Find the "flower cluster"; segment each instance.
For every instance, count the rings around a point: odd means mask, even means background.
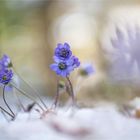
[[[0,83],[4,85],[8,84],[12,79],[13,75],[12,68],[11,70],[12,64],[10,59],[7,55],[3,55],[3,56],[0,60]]]
[[[72,50],[71,52],[70,47],[68,43],[64,43],[64,45],[59,43],[56,48],[55,51],[54,55],[54,59],[55,63],[50,65],[50,68],[54,71],[55,71],[57,75],[59,75],[63,77],[67,77],[70,73],[71,72],[76,68],[80,66],[80,63],[78,58],[72,55]]]

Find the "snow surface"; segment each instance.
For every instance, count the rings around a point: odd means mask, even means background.
[[[52,110],[48,111],[40,116],[40,114],[33,109],[31,113],[26,113],[20,112],[17,117],[14,121],[7,122],[1,114],[0,119],[0,140],[126,140],[140,140],[140,120],[134,116],[134,110],[130,110],[130,116],[124,115],[117,105],[110,103],[102,103],[104,104],[97,105],[93,108],[57,108],[56,110]],[[132,101],[128,104],[134,107],[140,105],[140,99],[136,99]]]

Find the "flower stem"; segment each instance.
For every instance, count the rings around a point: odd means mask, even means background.
[[[73,87],[71,82],[68,76],[66,78],[68,82],[71,94],[70,92],[70,94],[72,99],[73,105],[77,104],[76,103],[74,95]]]
[[[41,98],[36,90],[28,83],[20,76],[20,73],[19,75],[13,66],[13,69],[16,73],[19,78],[27,85],[33,90],[35,95],[37,96],[35,97],[39,97],[38,98],[44,107],[47,109],[47,107],[43,100]]]
[[[17,87],[12,83],[10,84],[22,94],[28,98],[35,102],[35,104],[37,104],[39,108],[43,111],[45,111],[40,104],[36,101],[34,101],[36,100],[27,94],[26,93],[26,92],[21,89]]]
[[[15,89],[13,89],[13,93],[15,97],[18,102],[19,108],[20,106],[22,110],[23,108],[24,113],[26,110],[19,97],[15,91]]]
[[[55,99],[54,104],[56,109],[56,107],[58,102],[59,94],[59,80],[57,80],[57,89],[55,97]]]
[[[0,109],[11,117],[12,117],[13,120],[14,118],[15,117],[3,108],[0,106]]]
[[[15,116],[15,114],[14,113],[8,104],[5,98],[5,88],[6,86],[4,84],[3,91],[3,99],[5,104],[13,116],[14,118]]]

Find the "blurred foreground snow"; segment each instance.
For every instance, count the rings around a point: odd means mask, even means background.
[[[32,110],[32,112],[28,113],[19,113],[15,121],[9,123],[0,115],[0,140],[125,140],[123,139],[130,140],[140,140],[140,120],[135,118],[133,114],[135,110],[131,110],[129,113],[133,116],[124,115],[126,110],[120,111],[120,109],[117,105],[110,103],[102,103],[97,105],[93,108],[80,108],[82,109],[74,108],[59,108],[54,112],[48,112],[45,116],[40,119],[39,115],[36,111]],[[140,99],[136,98],[128,104],[136,109],[140,108]]]

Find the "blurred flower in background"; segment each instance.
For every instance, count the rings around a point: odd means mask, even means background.
[[[138,74],[139,76],[140,72],[140,25],[136,25],[132,28],[133,27],[128,27],[127,31],[128,33],[128,52],[130,53],[131,59],[133,66],[136,65],[136,69],[137,68],[139,73]]]
[[[116,29],[116,39],[111,39],[112,46],[115,48],[114,52],[112,57],[114,58],[111,60],[112,65],[110,66],[110,70],[109,74],[110,73],[112,78],[118,80],[128,80],[132,78],[133,75],[134,77],[135,72],[133,72],[133,65],[131,61],[130,54],[128,51],[128,49],[126,45],[127,41],[126,43],[124,32],[117,28]]]
[[[106,33],[105,32],[106,37],[104,37],[104,40],[102,46],[104,48],[106,57],[109,63],[108,66],[107,70],[107,74],[112,81],[116,81],[122,83],[127,83],[131,82],[135,84],[140,81],[139,75],[140,73],[140,40],[140,23],[138,17],[140,17],[140,14],[136,13],[136,11],[139,12],[138,8],[122,7],[115,10],[110,14],[109,19],[108,25],[105,31]],[[127,13],[123,13],[122,17],[120,16],[123,11],[128,11]]]
[[[10,59],[7,55],[4,54],[0,60],[0,63],[1,67],[8,68],[12,67],[12,63]]]
[[[80,72],[80,75],[84,76],[88,76],[94,73],[95,73],[95,69],[94,69],[92,64],[90,63],[83,63],[79,72]]]
[[[135,27],[136,28],[132,28],[131,26],[127,26],[122,30],[118,27],[116,27],[116,38],[111,38],[111,43],[113,48],[114,47],[115,49],[112,55],[111,63],[109,73],[112,78],[113,79],[120,80],[124,80],[127,82],[129,82],[131,80],[140,80],[139,76],[140,72],[140,56],[139,58],[140,52],[140,32],[139,28]]]

